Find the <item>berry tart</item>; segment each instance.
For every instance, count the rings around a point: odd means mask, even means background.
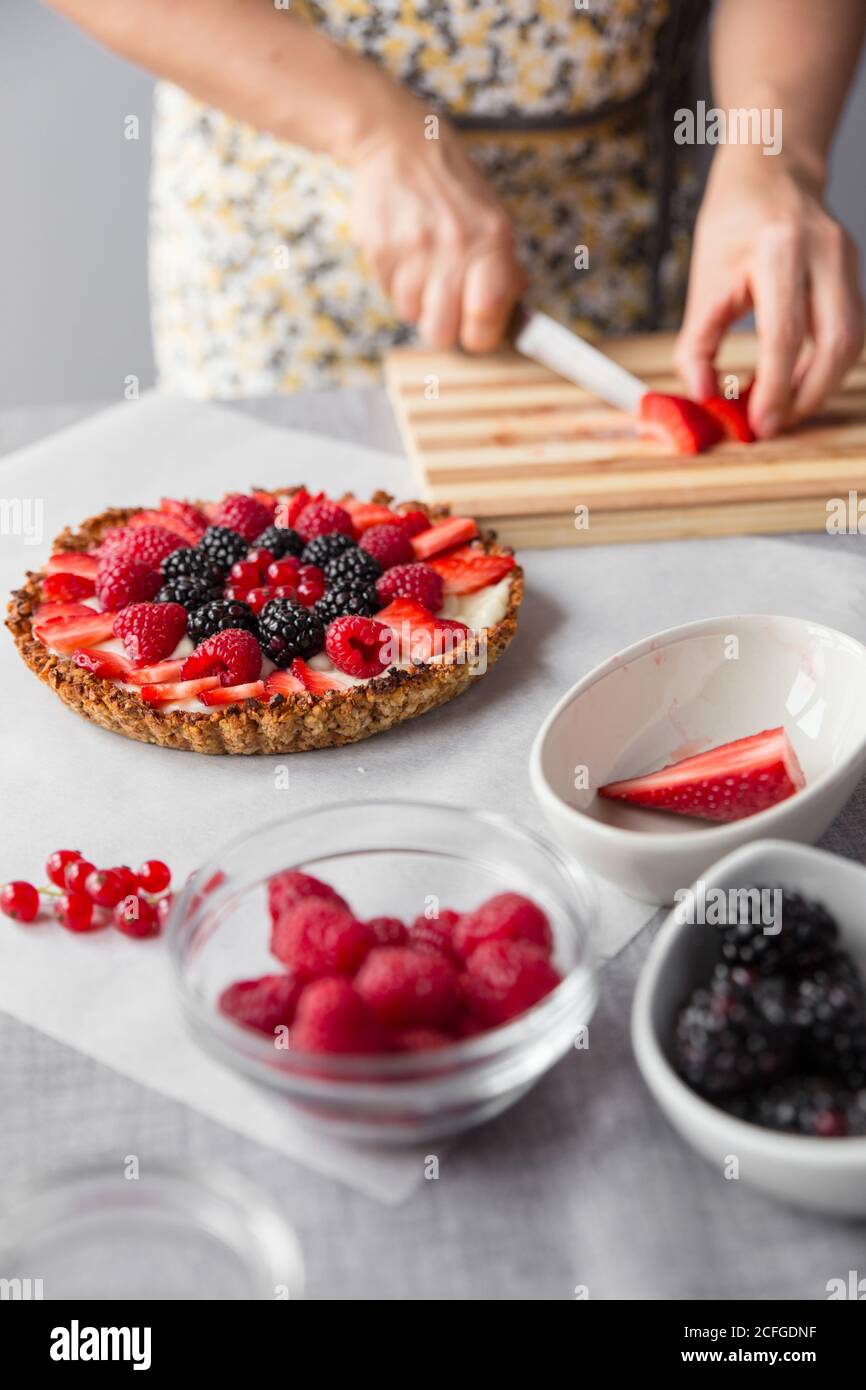
[[[27,665],[71,707],[100,726],[140,741],[205,753],[286,753],[355,742],[437,707],[462,692],[504,652],[514,635],[524,584],[512,553],[479,533],[475,521],[415,502],[397,506],[382,492],[366,503],[350,495],[336,500],[299,488],[228,495],[214,504],[163,499],[158,509],[112,509],[62,533],[44,570],[29,575],[10,603],[7,624]]]

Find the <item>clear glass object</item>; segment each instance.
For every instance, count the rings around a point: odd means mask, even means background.
[[[499,815],[441,805],[394,801],[338,803],[291,814],[230,844],[200,869],[176,902],[167,930],[183,1008],[195,1036],[220,1061],[283,1097],[306,1123],[352,1139],[377,1143],[411,1143],[464,1130],[494,1116],[516,1101],[574,1044],[579,1027],[588,1022],[597,1000],[597,982],[588,939],[594,902],[586,876],[545,841]],[[317,875],[345,896],[358,916],[395,915],[411,922],[435,894],[441,906],[466,911],[497,892],[516,891],[530,895],[548,913],[555,939],[554,962],[565,978],[547,998],[507,1025],[453,1046],[424,1053],[357,1057],[313,1055],[276,1047],[270,1038],[235,1024],[216,1009],[220,991],[233,981],[273,972],[280,967],[268,951],[267,880],[276,872],[293,866]]]

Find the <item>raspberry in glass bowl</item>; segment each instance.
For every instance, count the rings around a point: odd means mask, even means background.
[[[585,876],[543,840],[501,816],[442,805],[395,801],[339,803],[294,813],[229,845],[199,870],[175,905],[167,930],[184,1012],[195,1037],[217,1060],[282,1096],[308,1124],[349,1139],[386,1144],[418,1142],[471,1128],[508,1108],[573,1047],[596,1004],[597,984],[588,938],[594,902]],[[287,902],[280,895],[296,893],[298,882],[320,885]]]

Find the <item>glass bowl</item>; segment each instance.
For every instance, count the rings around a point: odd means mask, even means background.
[[[419,1142],[476,1126],[512,1105],[574,1044],[580,1027],[588,1022],[597,1000],[597,982],[588,938],[593,902],[587,877],[545,841],[498,815],[443,805],[396,801],[357,801],[298,811],[232,842],[198,871],[176,902],[168,926],[168,938],[184,1012],[195,1037],[219,1062],[283,1096],[307,1124],[353,1140],[386,1144]],[[548,914],[555,941],[553,962],[563,976],[561,984],[529,1011],[505,1025],[452,1046],[419,1053],[358,1056],[311,1054],[288,1049],[220,1014],[216,1002],[222,990],[233,981],[279,970],[268,948],[270,929],[266,887],[272,874],[295,867],[320,877],[345,897],[360,918],[394,914],[409,922],[438,900],[440,907],[468,911],[493,894],[512,890],[530,895]]]

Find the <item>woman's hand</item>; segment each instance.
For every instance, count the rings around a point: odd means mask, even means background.
[[[514,306],[527,284],[517,256],[510,220],[490,186],[469,159],[452,129],[439,118],[437,139],[425,139],[425,112],[413,102],[401,119],[362,142],[351,158],[354,185],[352,232],[369,265],[403,322],[417,324],[422,338],[437,349],[459,344],[470,352],[487,352],[499,345]]]
[[[809,178],[752,148],[725,147],[717,154],[697,224],[685,315],[674,358],[690,393],[698,400],[716,391],[715,356],[728,327],[753,308],[758,332],[757,382],[749,403],[750,422],[758,437],[772,437],[785,425],[814,413],[859,355],[864,339],[864,307],[859,285],[857,248],[823,205],[818,187]]]

